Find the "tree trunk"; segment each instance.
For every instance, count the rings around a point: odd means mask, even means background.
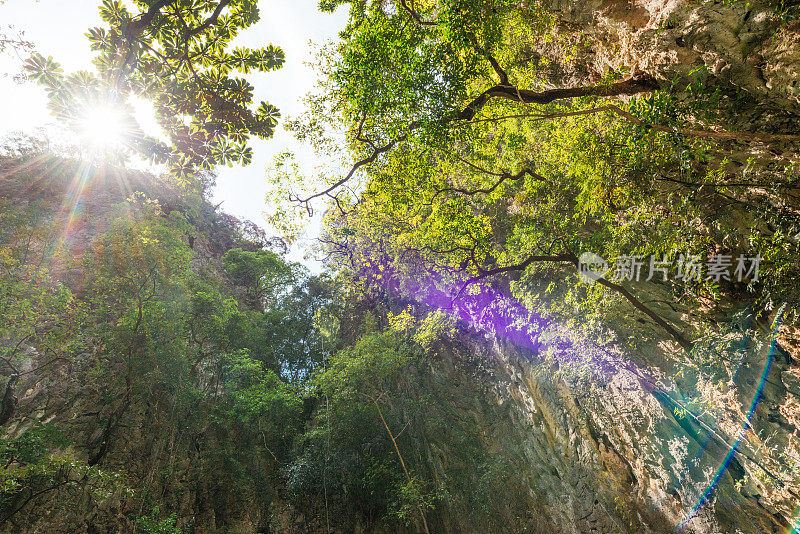
[[[15,412],[18,400],[15,394],[14,388],[19,378],[19,374],[14,374],[9,379],[6,385],[6,389],[1,402],[0,403],[0,425],[5,425],[13,416]]]

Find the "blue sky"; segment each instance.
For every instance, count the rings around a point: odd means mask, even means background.
[[[283,117],[299,114],[302,110],[302,98],[313,86],[316,74],[305,63],[312,59],[313,50],[308,41],[319,44],[335,39],[347,21],[346,9],[341,8],[334,14],[318,12],[316,0],[260,0],[261,21],[241,35],[241,43],[250,46],[261,46],[271,43],[282,48],[287,56],[283,69],[247,77],[255,87],[255,101],[265,100],[278,107]],[[99,0],[6,0],[0,7],[0,26],[12,25],[25,33],[25,37],[34,43],[38,52],[55,58],[68,71],[90,68],[91,55],[88,42],[84,35],[88,28],[101,25],[98,13]],[[219,168],[214,203],[223,202],[222,208],[229,213],[263,224],[264,201],[268,187],[264,172],[276,153],[287,149],[297,153],[304,167],[310,168],[319,162],[310,150],[299,145],[290,134],[279,127],[271,140],[253,142],[254,154],[253,163],[247,167]],[[0,120],[0,136],[12,131],[32,131],[53,122],[47,111],[44,90],[32,83],[18,85],[10,76],[0,77],[0,102],[4,102]],[[19,71],[21,61],[11,53],[0,58],[0,74],[12,74]],[[146,132],[157,126],[148,124],[146,106],[139,119]],[[308,234],[314,234],[314,224]]]

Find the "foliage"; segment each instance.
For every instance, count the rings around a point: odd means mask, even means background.
[[[140,192],[108,211],[82,262],[81,292],[74,293],[50,279],[49,240],[61,236],[47,225],[49,207],[3,199],[2,286],[8,306],[3,316],[9,338],[1,341],[8,370],[25,374],[31,346],[42,354],[33,364],[36,380],[55,393],[54,404],[73,397],[79,419],[64,430],[64,441],[51,427],[35,428],[1,444],[6,512],[28,513],[35,522],[43,502],[75,503],[91,486],[102,503],[120,480],[108,474],[117,468],[124,471],[128,490],[120,494],[125,510],[171,510],[171,517],[155,512],[129,519],[153,531],[181,531],[187,527],[184,495],[188,491],[205,493],[229,514],[216,516],[220,526],[248,512],[243,503],[254,503],[267,509],[280,482],[276,467],[289,461],[293,439],[301,430],[306,406],[300,395],[301,385],[322,362],[322,336],[315,330],[315,318],[329,306],[331,291],[325,282],[261,246],[272,243],[240,224],[216,227],[218,243],[236,247],[227,256],[222,252],[212,261],[195,257],[190,242],[215,223],[205,202],[184,188],[179,199],[156,187],[157,200]],[[8,382],[2,410],[15,426],[16,388],[25,375]],[[45,359],[46,351],[72,365],[58,365]],[[21,190],[29,190],[31,177],[19,176]],[[100,171],[90,170],[86,180],[95,180]],[[79,505],[63,514],[81,513]]]
[[[504,527],[518,532],[530,527],[528,514],[524,510],[528,490],[519,476],[526,462],[511,447],[489,452],[484,441],[491,426],[501,435],[514,430],[494,428],[505,424],[479,409],[482,385],[476,362],[463,361],[449,323],[439,312],[426,314],[393,302],[395,313],[369,318],[369,309],[383,315],[378,306],[364,300],[347,320],[358,322],[361,331],[352,345],[332,355],[329,367],[313,377],[315,410],[305,433],[299,438],[294,461],[286,470],[289,497],[300,510],[319,517],[329,508],[332,526],[344,528],[355,523],[419,526],[422,509],[433,532],[447,524],[466,530],[495,531]],[[410,476],[405,476],[392,440],[396,442]],[[427,330],[418,343],[416,332]],[[432,449],[442,456],[430,457]]]
[[[405,409],[412,409],[413,402],[408,393],[409,383],[403,379],[411,370],[418,355],[413,345],[393,331],[367,333],[351,348],[346,348],[332,356],[329,367],[315,375],[312,381],[316,397],[321,400],[313,426],[302,438],[297,458],[287,471],[290,490],[294,500],[301,506],[312,506],[314,496],[331,488],[344,487],[344,495],[336,497],[335,504],[345,515],[336,520],[344,525],[358,517],[371,521],[382,519],[392,521],[391,513],[407,521],[419,519],[408,515],[412,509],[416,515],[420,505],[427,497],[420,493],[425,483],[406,480],[390,437],[381,423],[384,413],[377,403],[385,404],[389,426],[397,433],[402,423],[396,420],[397,414],[394,402],[410,403]],[[364,451],[364,443],[369,443],[368,452]],[[403,440],[404,450],[408,442]]]
[[[270,308],[275,302],[278,297],[278,291],[287,284],[294,274],[289,266],[282,262],[278,255],[270,251],[246,251],[237,248],[228,251],[223,258],[223,265],[234,284],[244,288],[251,304],[256,307]]]
[[[0,461],[7,466],[15,463],[22,465],[34,463],[45,455],[54,447],[59,446],[63,447],[68,444],[62,432],[56,425],[38,425],[25,432],[19,437],[14,439],[0,438]]]
[[[68,456],[57,455],[55,451],[68,445],[69,441],[57,426],[39,424],[24,432],[15,438],[0,438],[0,512],[0,525],[4,524],[30,503],[41,496],[54,492],[60,492],[71,488],[88,489],[91,496],[98,501],[102,502],[119,490],[124,488],[124,482],[119,474],[106,472],[86,465]]]
[[[354,401],[362,393],[379,394],[386,387],[399,379],[401,373],[411,361],[414,354],[414,346],[400,340],[391,332],[368,334],[360,338],[354,347],[345,349],[334,356],[326,370],[315,378],[315,382],[324,394],[331,395],[334,400],[344,397]]]
[[[79,329],[85,310],[67,287],[51,279],[43,264],[50,251],[33,246],[34,241],[50,239],[48,225],[40,219],[41,215],[36,205],[16,206],[6,200],[1,200],[0,225],[2,229],[0,236],[0,294],[2,302],[0,309],[0,357],[9,370],[17,373],[24,343],[35,337],[37,349],[50,358],[59,357],[69,352],[70,343]]]
[[[310,276],[306,269],[298,264],[287,263],[271,251],[245,251],[237,248],[229,250],[223,257],[223,266],[246,307],[257,312],[243,312],[229,326],[234,348],[248,350],[254,359],[258,359],[280,376],[296,382],[306,379],[311,371],[321,363],[323,355],[324,340],[315,325],[318,315],[330,309],[333,290],[325,278]]]
[[[106,26],[90,29],[87,35],[94,51],[97,74],[81,71],[66,76],[54,58],[33,54],[26,64],[29,75],[48,89],[51,110],[69,125],[78,126],[92,110],[123,110],[126,127],[126,143],[147,159],[168,164],[172,171],[185,177],[197,169],[209,169],[218,164],[250,163],[253,151],[246,145],[249,137],[265,138],[272,137],[279,113],[275,107],[265,102],[252,110],[253,86],[234,73],[266,72],[280,67],[284,60],[283,50],[271,45],[256,50],[232,44],[239,33],[259,21],[259,10],[254,0],[185,1],[169,0],[150,1],[138,0],[131,6],[118,0],[103,0],[99,13]],[[133,117],[129,104],[131,95],[152,100],[158,122],[169,139],[169,145],[144,135]]]
[[[174,512],[169,517],[161,518],[160,510],[160,506],[155,506],[149,515],[138,518],[136,523],[139,529],[145,534],[179,534],[183,531],[176,526],[176,517]]]
[[[508,404],[489,403],[510,378],[482,354],[483,340],[465,333],[459,318],[529,349],[559,389],[570,372],[588,382],[597,371],[581,351],[580,337],[632,347],[661,340],[656,328],[637,330],[639,323],[654,322],[690,351],[674,381],[689,400],[670,409],[678,419],[715,415],[696,384],[717,395],[716,383],[733,378],[719,358],[735,358],[731,339],[683,324],[670,329],[637,284],[584,283],[575,275],[579,253],[667,258],[718,253],[762,256],[760,280],[652,281],[664,303],[703,313],[733,301],[767,315],[778,300],[798,304],[798,218],[793,211],[798,169],[751,158],[736,137],[718,129],[746,99],[705,86],[703,71],[656,91],[653,80],[611,72],[583,87],[550,89],[544,59],[530,54],[536,42],[553,43],[555,21],[535,3],[483,0],[352,2],[325,0],[323,9],[350,5],[350,21],[339,42],[323,49],[319,59],[324,75],[305,116],[290,124],[296,134],[332,154],[354,158],[349,174],[327,176],[326,189],[290,199],[310,211],[314,198],[331,197],[322,242],[333,272],[315,276],[282,256],[286,246],[246,223],[217,214],[206,198],[212,176],[204,173],[173,197],[136,193],[107,215],[112,222],[95,237],[83,262],[87,284],[74,292],[53,279],[47,261],[54,233],[41,219],[40,205],[0,199],[0,361],[10,372],[0,416],[16,423],[14,388],[22,375],[33,372],[43,388],[64,381],[60,408],[72,416],[70,428],[16,426],[0,443],[0,523],[39,504],[38,496],[53,492],[53,510],[79,502],[88,485],[97,503],[121,487],[121,468],[130,491],[120,492],[120,510],[143,532],[182,532],[210,518],[224,530],[244,519],[276,517],[278,502],[343,531],[365,523],[368,527],[487,531],[540,529],[530,458]],[[248,138],[272,136],[278,113],[268,104],[252,110],[253,87],[233,74],[272,70],[284,61],[281,50],[236,48],[234,38],[259,19],[254,0],[106,1],[100,11],[107,28],[90,30],[98,74],[63,75],[53,59],[32,56],[29,72],[48,88],[53,111],[76,126],[94,105],[121,105],[134,96],[152,97],[170,144],[147,138],[131,123],[130,144],[180,174],[251,159]],[[276,170],[280,194],[314,184],[282,155]],[[344,129],[345,152],[333,144],[335,128]],[[556,362],[568,340],[572,362]],[[292,224],[280,208],[273,219]],[[629,519],[629,502],[617,514]]]
[[[249,424],[256,422],[261,433],[266,433],[272,443],[282,442],[287,449],[294,434],[301,425],[303,403],[295,388],[284,382],[272,370],[264,370],[261,363],[248,357],[245,350],[226,357],[224,362],[227,387],[231,400],[230,413],[236,419]]]
[[[704,86],[704,73],[698,71],[655,92],[620,103],[601,99],[602,92],[560,93],[568,96],[539,104],[514,96],[491,97],[509,87],[519,95],[544,82],[538,63],[521,61],[520,20],[538,20],[527,40],[546,39],[550,28],[546,15],[501,3],[430,2],[414,11],[413,3],[397,2],[393,6],[352,4],[350,25],[337,49],[323,52],[324,92],[311,101],[309,123],[296,123],[300,136],[315,135],[314,117],[340,115],[352,143],[353,172],[318,192],[338,195],[329,212],[324,243],[334,265],[352,272],[352,284],[400,290],[408,297],[479,301],[496,289],[523,304],[529,312],[608,339],[600,323],[614,327],[635,308],[643,320],[664,329],[686,349],[699,332],[671,326],[643,304],[635,287],[610,283],[583,285],[575,275],[580,253],[589,251],[611,260],[621,256],[677,260],[698,254],[703,263],[715,254],[762,256],[763,270],[758,280],[698,280],[662,283],[658,290],[691,307],[698,299],[720,303],[732,294],[770,313],[774,301],[798,302],[792,282],[797,264],[796,216],[779,202],[793,202],[793,169],[741,160],[740,144],[710,135],[704,125],[723,122],[744,100]],[[444,74],[445,48],[458,45],[457,76]],[[639,345],[648,339],[620,324],[617,342]],[[335,189],[356,175],[361,180],[357,196]],[[381,75],[385,68],[412,51],[418,56],[389,68],[398,78]],[[428,102],[414,92],[421,88],[437,103],[415,108],[412,102]],[[613,87],[622,74],[609,72],[599,87]],[[493,30],[482,27],[478,13],[492,12]],[[460,12],[458,29],[449,17],[452,10]],[[331,114],[318,113],[323,105],[330,105]]]

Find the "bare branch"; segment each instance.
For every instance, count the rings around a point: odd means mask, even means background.
[[[577,259],[572,253],[565,253],[554,255],[533,255],[529,257],[521,263],[486,270],[480,267],[473,256],[472,263],[475,264],[479,274],[470,278],[465,281],[453,299],[454,301],[460,298],[464,292],[469,286],[489,277],[499,274],[515,271],[524,271],[527,267],[536,262],[569,263],[577,264]]]
[[[376,147],[374,141],[371,139],[363,137],[363,129],[367,116],[366,110],[365,110],[360,120],[358,125],[356,134],[355,139],[362,143],[367,144],[374,150]]]
[[[339,199],[337,195],[334,195],[330,193],[325,193],[327,194],[325,195],[334,200],[337,207],[337,208],[342,216],[346,216],[347,215],[347,211],[343,208]]]
[[[681,333],[657,314],[647,307],[623,286],[619,284],[610,281],[600,276],[596,281],[600,284],[619,293],[624,297],[637,309],[641,311],[673,337],[684,350],[691,350],[693,344]]]
[[[356,162],[345,176],[324,190],[313,194],[305,198],[301,198],[290,194],[289,199],[292,202],[297,202],[305,205],[306,210],[309,216],[313,216],[313,209],[310,205],[310,201],[316,198],[328,195],[336,189],[350,180],[361,167],[375,161],[379,155],[390,150],[398,143],[406,139],[408,135],[404,135],[395,139],[380,147],[375,147],[370,155]]]

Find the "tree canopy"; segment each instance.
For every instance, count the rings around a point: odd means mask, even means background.
[[[219,164],[250,163],[253,150],[246,145],[250,137],[267,138],[272,136],[279,116],[277,108],[263,101],[253,109],[253,86],[241,74],[270,71],[282,67],[284,52],[274,45],[253,49],[232,44],[240,32],[256,23],[261,15],[255,0],[185,1],[181,0],[135,1],[133,12],[120,0],[105,0],[100,7],[100,15],[106,26],[90,29],[87,35],[96,54],[95,62],[96,74],[85,71],[65,75],[56,60],[36,54],[25,64],[30,76],[48,89],[51,111],[76,128],[87,114],[98,107],[120,113],[125,124],[125,143],[142,156],[157,163],[166,163],[173,172],[186,176],[200,169],[210,169]],[[166,143],[143,134],[132,116],[129,104],[131,95],[145,98],[153,103],[156,119],[168,138]]]
[[[313,173],[284,150],[266,176],[275,186],[266,199],[288,236],[271,236],[259,226],[224,213],[210,201],[214,170],[219,166],[250,163],[253,141],[274,135],[279,111],[266,102],[256,103],[248,75],[281,68],[285,54],[274,45],[242,46],[261,14],[256,0],[102,0],[102,27],[88,29],[95,70],[65,73],[56,59],[32,53],[25,70],[47,90],[51,112],[78,133],[94,112],[123,126],[123,138],[99,164],[57,155],[33,138],[0,151],[0,529],[43,528],[63,516],[63,530],[325,532],[524,532],[550,530],[560,521],[601,530],[635,530],[634,516],[654,531],[711,498],[743,509],[761,532],[787,521],[800,494],[796,349],[800,306],[800,225],[797,108],[772,109],[702,66],[670,77],[650,62],[645,70],[592,62],[590,34],[570,26],[550,3],[503,0],[322,0],[321,11],[350,10],[347,27],[315,57],[319,83],[287,128],[324,158]],[[316,249],[322,273],[290,259],[289,238],[316,209],[324,212]],[[139,98],[152,102],[164,139],[145,135],[133,115]],[[137,154],[166,167],[163,177],[125,169],[125,157]],[[672,22],[654,20],[644,31],[658,35]],[[603,267],[587,274],[586,255]]]

